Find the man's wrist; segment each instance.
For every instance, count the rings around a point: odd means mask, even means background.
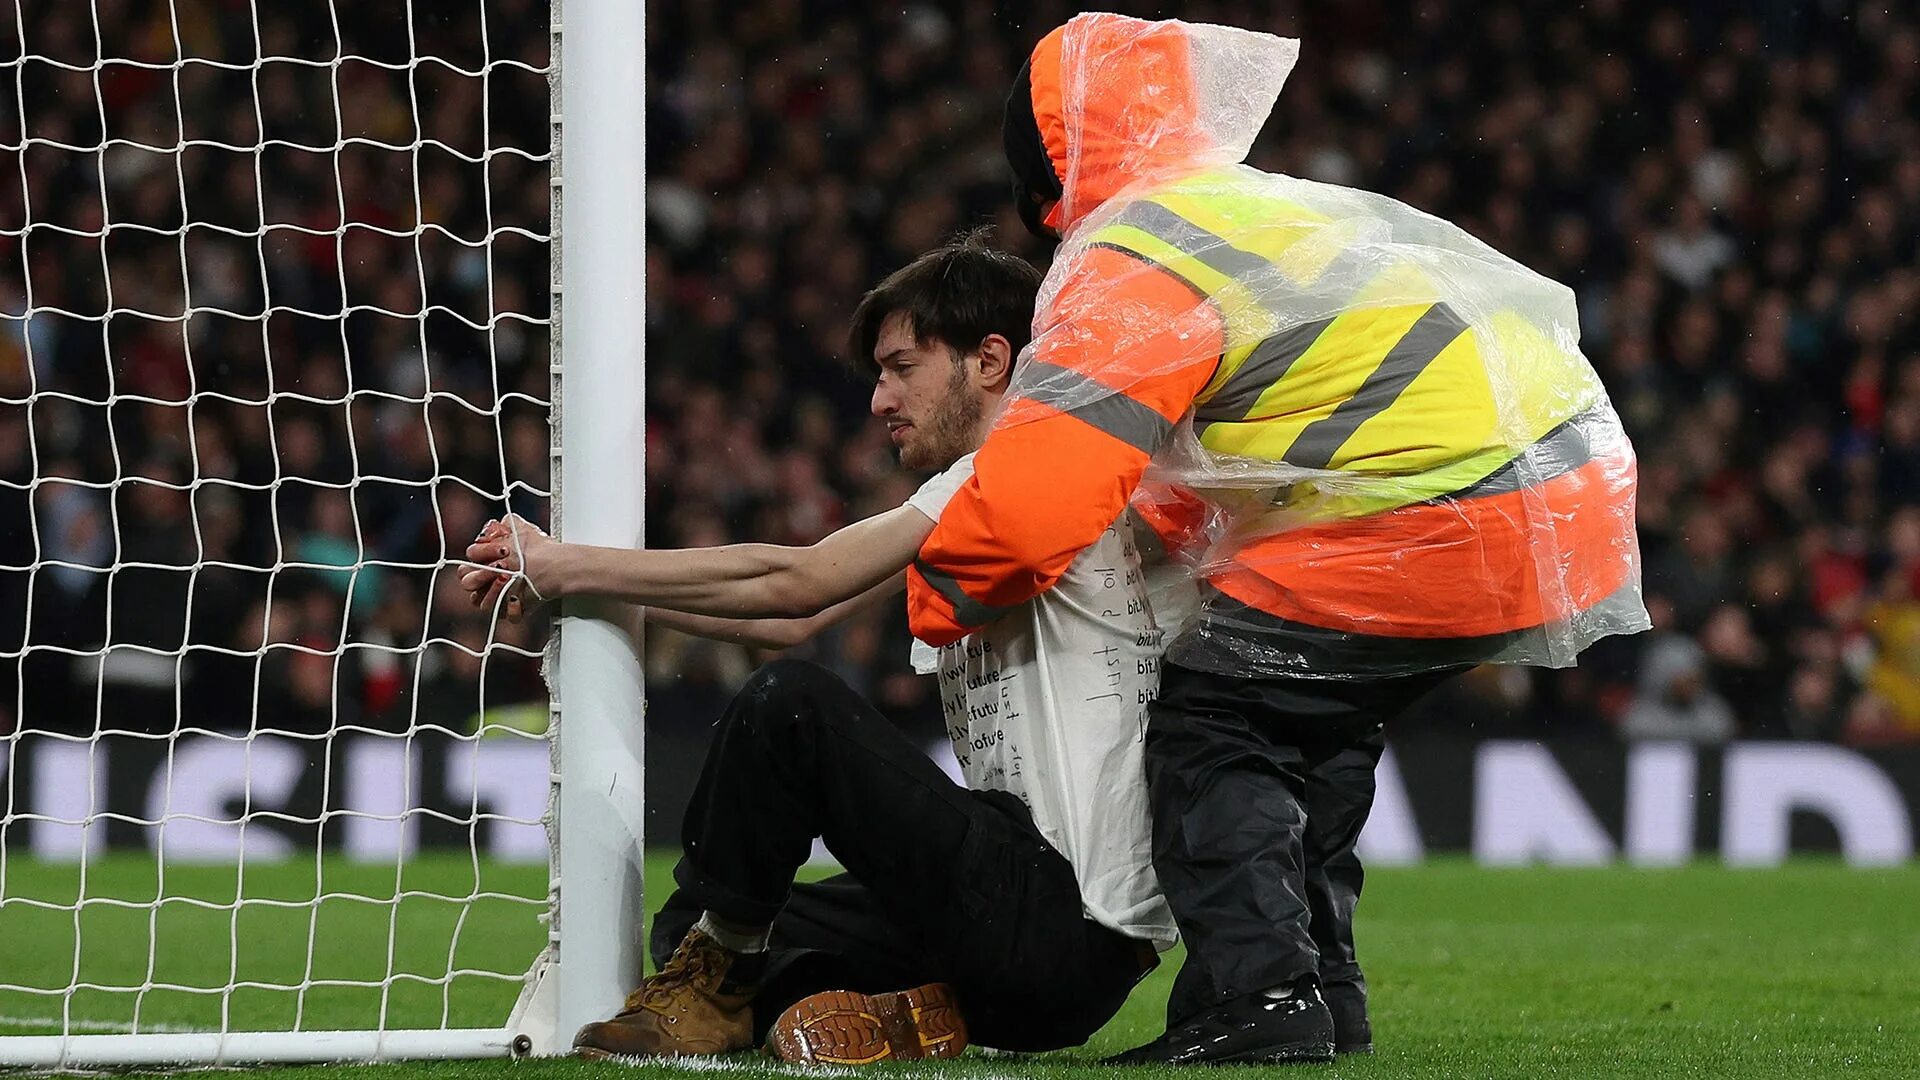
[[[538,581],[532,582],[536,590],[546,599],[554,599],[574,592],[578,546],[554,541],[550,546]]]

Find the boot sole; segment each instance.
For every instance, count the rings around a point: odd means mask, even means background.
[[[663,1044],[659,1038],[647,1038],[645,1033],[622,1032],[616,1022],[600,1022],[587,1025],[577,1033],[570,1052],[577,1060],[602,1061],[618,1058],[666,1058],[715,1055],[750,1049],[752,1045],[749,1025],[742,1024],[735,1041],[709,1040],[698,1046]]]
[[[1305,1063],[1320,1064],[1333,1062],[1336,1057],[1335,1047],[1332,1042],[1290,1046],[1271,1051],[1262,1052],[1235,1059],[1242,1063],[1265,1063],[1278,1064]]]
[[[1214,1057],[1193,1057],[1174,1062],[1159,1060],[1129,1060],[1126,1054],[1105,1059],[1102,1064],[1112,1066],[1150,1066],[1158,1068],[1166,1067],[1303,1064],[1324,1064],[1336,1061],[1335,1046],[1331,1041],[1297,1043],[1279,1047],[1260,1048]]]
[[[950,986],[935,983],[900,992],[870,995],[849,991],[827,991],[802,999],[782,1013],[769,1032],[769,1045],[775,1057],[784,1062],[808,1064],[860,1065],[889,1060],[940,1059],[957,1057],[967,1045],[966,1026]]]

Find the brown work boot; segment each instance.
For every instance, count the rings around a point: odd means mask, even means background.
[[[586,1024],[575,1037],[574,1048],[579,1056],[599,1058],[611,1055],[664,1056],[721,1054],[752,1047],[751,1001],[758,989],[758,974],[764,958],[758,954],[745,955],[727,950],[700,930],[691,928],[666,965],[629,995],[622,1011],[609,1020]]]
[[[951,987],[937,983],[895,993],[869,995],[848,991],[827,991],[804,998],[782,1013],[768,1034],[772,1054],[782,1061],[810,1064],[860,1065],[878,1061],[957,1057],[967,1045],[966,1026]]]

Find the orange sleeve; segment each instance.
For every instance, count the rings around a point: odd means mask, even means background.
[[[1053,586],[1076,556],[1099,537],[1123,511],[1151,456],[1211,377],[1224,346],[1224,326],[1216,310],[1183,281],[1124,252],[1090,247],[1060,292],[1028,363],[1064,369],[1041,383],[1055,388],[1084,378],[1114,391],[1084,405],[1085,393],[1063,401],[1064,411],[1038,393],[1012,400],[975,457],[975,474],[951,499],[909,574],[908,611],[913,634],[932,645],[946,645]]]
[[[1209,513],[1209,505],[1190,489],[1172,484],[1143,483],[1131,497],[1131,508],[1154,533],[1166,560],[1193,564],[1202,558],[1210,540],[1207,530]]]

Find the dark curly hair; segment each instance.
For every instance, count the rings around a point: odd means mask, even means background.
[[[849,366],[873,378],[879,370],[873,354],[882,324],[892,313],[905,313],[917,343],[942,342],[961,356],[977,348],[986,337],[997,333],[1009,341],[1016,356],[1028,344],[1041,273],[1024,259],[991,246],[992,227],[983,226],[967,231],[888,276],[864,296],[853,313],[847,345]]]

